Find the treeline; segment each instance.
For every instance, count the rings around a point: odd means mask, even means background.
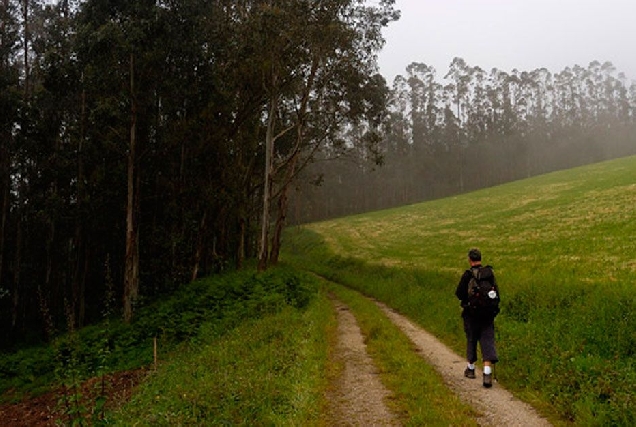
[[[384,79],[377,74],[376,54],[383,44],[381,29],[399,16],[389,0],[366,5],[354,0],[319,2],[307,0],[83,0],[0,0],[0,347],[40,339],[62,328],[81,326],[98,317],[106,295],[114,295],[126,320],[132,320],[135,305],[192,279],[258,257],[261,269],[277,260],[289,189],[297,175],[318,151],[337,153],[377,142],[389,92]]]
[[[488,72],[477,66],[470,66],[460,58],[455,58],[442,79],[432,67],[419,63],[408,65],[405,75],[394,79],[383,142],[380,148],[384,163],[383,167],[375,167],[373,163],[350,159],[317,163],[306,173],[322,185],[304,187],[295,202],[294,220],[302,222],[396,206],[446,196],[561,169],[636,153],[636,83],[629,80],[610,63],[593,61],[586,68],[576,65],[555,73],[543,68],[531,71],[505,71],[494,69]]]

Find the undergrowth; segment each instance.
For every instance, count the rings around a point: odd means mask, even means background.
[[[324,407],[325,373],[328,352],[329,330],[334,328],[333,310],[323,296],[314,299],[304,311],[289,307],[259,319],[250,319],[226,334],[219,335],[213,323],[204,322],[195,339],[201,344],[184,346],[178,356],[162,367],[145,382],[129,403],[111,417],[112,422],[117,425],[158,426],[189,425],[256,425],[299,426],[324,425],[322,417]]]
[[[247,270],[206,278],[183,286],[171,296],[139,309],[132,324],[127,324],[115,317],[109,317],[102,323],[89,326],[57,337],[54,345],[34,347],[0,355],[0,402],[16,402],[29,395],[37,395],[64,384],[71,390],[75,390],[77,383],[87,378],[107,373],[150,366],[154,362],[153,341],[157,339],[160,359],[168,358],[182,342],[195,342],[200,339],[199,331],[204,328],[207,336],[221,336],[247,319],[253,319],[279,312],[287,307],[299,309],[306,307],[315,296],[316,290],[306,279],[292,271],[273,268],[263,274]],[[83,411],[82,407],[70,405],[68,411]]]

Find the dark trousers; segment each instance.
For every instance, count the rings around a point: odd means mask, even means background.
[[[466,353],[467,359],[470,363],[474,363],[478,360],[477,353],[477,344],[479,343],[481,350],[483,361],[489,361],[495,364],[498,360],[495,343],[494,319],[479,319],[463,314],[464,328],[467,341],[467,349]]]

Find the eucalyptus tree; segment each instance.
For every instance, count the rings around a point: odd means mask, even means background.
[[[631,126],[636,124],[636,81],[631,81],[633,82],[629,85],[628,92],[628,101],[629,105],[628,122]]]
[[[169,265],[171,272],[182,271],[189,265],[189,279],[197,277],[200,272],[212,264],[223,264],[230,255],[239,266],[251,249],[251,220],[257,209],[255,202],[257,187],[256,173],[261,170],[259,160],[265,154],[260,140],[263,129],[264,105],[266,101],[262,68],[269,47],[263,41],[264,21],[257,18],[263,2],[208,2],[201,0],[167,0],[161,2],[158,16],[162,26],[163,72],[159,86],[163,143],[161,166],[163,173],[156,183],[155,192],[165,194],[172,203],[166,204],[159,199],[149,202],[164,215],[163,221],[153,220],[154,234],[167,240],[161,243],[171,255],[168,263],[158,261],[155,267],[162,271]]]
[[[64,300],[71,307],[68,314],[79,324],[83,324],[85,311],[84,299],[85,283],[85,246],[81,234],[83,219],[78,209],[82,209],[82,191],[75,188],[84,186],[84,179],[81,175],[81,164],[76,153],[81,152],[81,140],[79,136],[81,100],[78,84],[79,73],[73,58],[74,29],[73,16],[74,10],[68,1],[61,1],[56,4],[48,4],[35,15],[33,37],[33,56],[31,68],[33,99],[30,105],[33,131],[29,138],[37,147],[31,147],[29,158],[36,166],[37,172],[29,180],[33,191],[29,197],[31,207],[37,209],[38,215],[31,221],[30,228],[39,230],[33,246],[29,251],[29,256],[41,260],[42,271],[34,272],[40,304],[59,311],[63,315]],[[44,250],[38,254],[37,246]]]
[[[334,144],[346,126],[364,123],[369,132],[373,132],[377,117],[372,117],[378,110],[375,102],[386,102],[382,96],[377,97],[374,91],[384,89],[373,80],[377,70],[376,54],[383,45],[381,29],[399,16],[393,9],[394,0],[382,0],[372,5],[355,0],[341,0],[329,2],[317,2],[305,0],[272,0],[253,2],[251,12],[254,25],[260,28],[258,44],[252,62],[260,68],[266,93],[263,115],[265,119],[265,163],[263,183],[263,201],[259,255],[259,268],[264,269],[269,262],[277,262],[281,228],[286,212],[287,191],[294,178],[321,147],[338,148]],[[271,203],[275,198],[278,202],[277,219],[274,233],[270,236],[270,221]],[[350,141],[354,145],[362,141]]]
[[[426,148],[432,148],[435,143],[435,138],[439,114],[440,89],[441,85],[436,80],[436,73],[434,68],[422,63],[411,63],[406,69],[408,78],[408,82],[410,89],[410,96],[412,129],[413,135],[412,140],[415,147]]]
[[[412,126],[412,133],[410,139],[414,147],[420,145],[424,145],[424,137],[426,128],[425,123],[425,107],[426,103],[425,96],[425,84],[420,75],[425,70],[429,67],[424,64],[420,63],[411,63],[407,68],[407,80],[409,88],[409,97],[410,113],[409,115]]]
[[[551,98],[553,92],[552,73],[545,68],[539,68],[530,72],[528,86],[530,86],[532,102],[532,108],[530,112],[530,125],[531,131],[543,138],[547,138],[547,123],[551,122],[552,110],[550,107],[552,103]]]
[[[12,196],[12,165],[15,153],[15,129],[17,125],[20,105],[19,88],[20,84],[19,79],[18,54],[19,44],[19,27],[16,2],[11,0],[2,0],[0,7],[0,304],[1,310],[0,322],[9,321],[5,317],[10,310],[5,297],[9,294],[10,281],[6,266],[11,252],[10,235],[12,218],[10,214],[11,208],[14,202]]]
[[[464,158],[464,150],[467,136],[466,131],[467,114],[470,92],[471,68],[463,58],[455,57],[450,64],[449,69],[444,78],[451,81],[444,88],[445,93],[446,107],[444,116],[446,124],[445,129],[446,142],[450,144],[450,148],[458,173],[457,179],[459,191],[463,191],[465,183]],[[452,111],[450,107],[450,102],[454,102],[454,114],[455,118],[451,117]],[[457,133],[455,136],[450,135],[453,130]]]
[[[11,218],[11,230],[13,241],[11,289],[11,330],[15,333],[25,328],[29,301],[33,296],[32,287],[34,283],[34,265],[25,261],[29,259],[29,246],[38,232],[29,226],[29,221],[37,216],[38,209],[33,201],[38,196],[34,183],[38,176],[38,149],[37,108],[34,103],[34,96],[38,83],[33,74],[34,64],[36,60],[35,41],[39,34],[39,17],[42,6],[41,2],[36,0],[22,0],[15,5],[18,27],[19,48],[17,52],[18,87],[20,98],[16,121],[13,125],[11,138],[14,150],[10,150],[10,160],[12,192],[9,197],[14,201],[8,212]]]
[[[502,72],[497,75],[499,85],[502,95],[502,104],[501,121],[500,134],[503,138],[505,142],[515,133],[517,124],[516,104],[517,100],[517,89],[519,80],[517,75],[518,71],[514,68],[510,73]]]
[[[628,88],[626,75],[622,72],[619,72],[617,78],[614,83],[614,88],[616,97],[617,107],[617,111],[616,116],[619,123],[626,125],[629,121],[630,110],[629,93],[629,88]]]
[[[466,121],[466,128],[467,140],[472,143],[477,143],[486,139],[488,128],[488,101],[486,85],[487,76],[485,72],[481,67],[476,66],[470,68],[470,79],[469,92],[470,100],[467,106]]]
[[[461,127],[466,121],[466,110],[468,106],[471,74],[471,68],[463,58],[455,57],[450,64],[448,73],[446,74],[444,78],[450,80],[452,89],[454,92],[453,96],[455,105],[455,113]]]
[[[593,61],[588,64],[587,72],[585,76],[586,92],[591,101],[591,112],[596,123],[600,120],[601,110],[600,112],[603,87],[603,75],[601,71],[601,63],[598,61]]]
[[[69,168],[69,160],[75,150],[69,146],[75,123],[68,103],[75,93],[76,80],[73,74],[70,28],[71,24],[70,2],[63,1],[56,3],[24,0],[19,2],[3,1],[1,32],[2,55],[1,78],[3,87],[1,101],[3,111],[2,142],[1,178],[3,219],[0,264],[4,265],[5,255],[11,251],[11,275],[1,266],[0,273],[3,283],[12,283],[12,327],[27,328],[39,315],[39,305],[51,305],[50,294],[56,294],[61,302],[66,296],[65,282],[69,269],[69,236],[68,207],[75,199],[75,194],[68,190],[70,181],[76,178]]]
[[[411,103],[408,79],[401,75],[397,75],[394,80],[391,91],[391,98],[389,101],[389,119],[386,132],[387,138],[387,147],[388,153],[398,156],[410,153],[412,145],[412,126],[410,118]]]
[[[604,118],[610,120],[616,118],[618,108],[616,96],[616,79],[614,76],[616,69],[612,63],[606,60],[601,66],[602,80],[602,93],[601,108]]]
[[[523,112],[526,118],[519,126],[523,140],[526,144],[526,176],[534,175],[545,171],[546,162],[543,158],[550,137],[551,113],[552,75],[545,67],[527,72],[521,72],[521,95],[525,101]]]
[[[554,76],[554,90],[555,88],[554,105],[556,124],[563,129],[571,128],[575,124],[577,115],[576,106],[576,101],[577,95],[575,77],[571,67],[567,67]]]
[[[90,0],[82,4],[79,20],[78,60],[82,69],[82,76],[86,99],[86,107],[89,111],[85,136],[91,145],[101,146],[102,153],[113,164],[93,165],[104,173],[113,174],[113,179],[101,183],[109,186],[105,194],[111,193],[118,202],[125,205],[125,247],[123,283],[124,318],[131,320],[133,305],[139,294],[139,253],[140,209],[142,177],[141,156],[149,153],[156,144],[158,135],[156,131],[157,82],[161,81],[160,75],[162,68],[159,55],[155,54],[159,47],[155,0],[118,1]],[[118,229],[121,225],[118,221],[110,222]],[[122,194],[121,187],[127,189]]]

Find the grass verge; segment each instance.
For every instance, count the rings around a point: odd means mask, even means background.
[[[203,330],[197,339],[208,344],[183,349],[178,356],[163,366],[144,384],[127,405],[111,416],[114,423],[120,425],[157,426],[162,425],[274,425],[278,426],[323,425],[325,375],[328,353],[329,331],[335,328],[333,310],[326,299],[320,295],[303,311],[287,308],[276,314],[257,320],[247,321],[219,339]]]
[[[349,307],[356,318],[365,339],[367,350],[380,372],[381,380],[392,393],[394,397],[386,403],[402,420],[406,426],[478,426],[474,418],[478,415],[472,408],[460,401],[458,397],[446,387],[441,376],[416,353],[411,342],[381,311],[374,303],[356,292],[331,282],[327,288]]]
[[[289,377],[295,391],[279,395],[280,391],[267,389],[264,399],[269,399],[273,413],[291,417],[311,417],[303,412],[316,405],[305,402],[321,378],[308,363],[318,364],[328,344],[320,335],[328,333],[321,330],[326,321],[319,316],[328,312],[320,309],[318,289],[312,277],[289,268],[273,268],[263,273],[245,270],[207,278],[185,285],[172,295],[140,309],[133,324],[125,324],[116,319],[59,336],[53,344],[0,355],[0,387],[3,403],[15,402],[63,384],[73,393],[71,404],[58,408],[60,418],[81,422],[103,406],[105,396],[99,396],[93,403],[81,398],[79,385],[86,379],[111,372],[153,366],[153,337],[157,339],[159,361],[175,367],[189,366],[193,369],[168,379],[182,390],[194,387],[197,377],[206,378],[203,362],[206,358],[218,358],[209,368],[222,373],[235,365],[246,364],[245,378],[253,367],[255,381],[259,381],[259,374],[268,376],[263,384],[271,383],[281,390],[285,389],[277,376]],[[254,384],[236,382],[226,375],[226,381],[219,391],[228,390],[221,400],[237,406],[237,414],[245,409],[246,400],[240,396]],[[179,424],[181,411],[185,413],[183,420],[197,420],[209,411],[225,411],[225,406],[212,407],[217,401],[204,402],[197,400],[202,411],[193,406],[194,416],[177,404],[176,416],[168,411]],[[139,408],[154,412],[164,400],[146,400]],[[216,343],[220,352],[227,345],[231,350],[216,354],[209,343]],[[291,404],[284,400],[291,394],[298,402]],[[166,394],[172,397],[170,386],[166,385]],[[238,352],[242,345],[248,353]],[[283,402],[277,410],[279,396]],[[253,416],[264,416],[264,411]],[[190,363],[188,357],[196,358]]]

